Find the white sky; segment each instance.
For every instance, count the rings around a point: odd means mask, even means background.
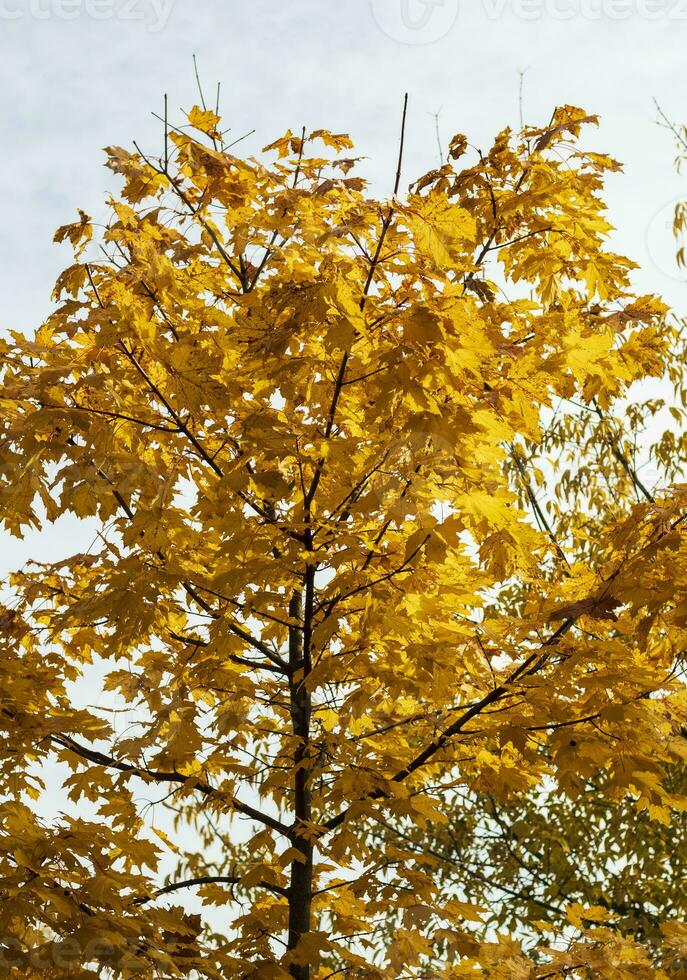
[[[659,269],[652,264],[645,243],[655,215],[686,188],[673,172],[673,138],[655,125],[654,95],[672,118],[687,121],[687,73],[684,55],[687,38],[687,0],[241,0],[0,0],[1,144],[3,148],[4,191],[0,240],[0,269],[5,277],[1,325],[30,329],[47,312],[52,282],[69,257],[68,249],[50,243],[55,227],[73,219],[78,205],[97,218],[103,215],[103,194],[114,178],[103,166],[102,147],[114,143],[129,145],[134,138],[147,148],[159,148],[159,125],[149,112],[161,109],[163,93],[168,91],[171,107],[190,107],[197,99],[191,57],[196,52],[209,92],[221,80],[226,124],[238,135],[255,127],[257,133],[244,144],[251,153],[288,128],[322,127],[349,132],[370,160],[366,168],[381,193],[391,185],[402,94],[411,93],[405,176],[410,179],[437,163],[433,113],[439,111],[443,141],[458,130],[483,147],[501,126],[518,123],[518,69],[525,69],[524,106],[526,120],[545,123],[556,103],[574,103],[603,117],[594,144],[625,162],[625,175],[614,180],[608,196],[620,246],[646,266],[641,284],[680,303],[683,285],[664,273],[674,251],[665,219],[653,225]]]

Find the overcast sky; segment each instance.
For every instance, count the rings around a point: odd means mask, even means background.
[[[244,0],[0,0],[0,63],[3,80],[0,117],[4,180],[0,267],[5,278],[2,323],[29,329],[46,313],[52,283],[69,252],[50,243],[55,226],[73,219],[77,206],[101,216],[103,192],[113,178],[103,167],[103,146],[137,140],[150,149],[160,146],[159,124],[149,113],[160,108],[166,91],[172,106],[190,107],[197,99],[191,56],[196,52],[208,89],[221,80],[226,123],[238,134],[257,129],[244,146],[252,152],[289,127],[323,127],[350,132],[380,188],[391,182],[402,93],[411,93],[406,174],[409,179],[435,164],[437,155],[433,113],[439,112],[443,141],[456,131],[466,132],[474,143],[484,145],[504,124],[518,124],[518,70],[524,70],[523,113],[529,122],[546,122],[554,105],[569,102],[601,115],[602,124],[594,143],[625,162],[625,175],[612,182],[609,200],[622,247],[645,264],[644,286],[666,292],[678,303],[683,286],[665,273],[672,251],[666,221],[651,221],[684,187],[673,171],[673,140],[656,125],[654,95],[677,121],[687,120],[687,0]],[[647,253],[646,236],[662,237],[667,248],[654,269]]]
[[[0,326],[30,331],[48,311],[52,282],[69,259],[69,249],[51,244],[55,227],[73,219],[79,206],[97,219],[106,216],[102,198],[115,178],[103,167],[103,146],[137,141],[151,150],[161,146],[160,125],[149,113],[160,108],[166,91],[172,108],[197,102],[192,57],[195,52],[209,90],[220,80],[225,121],[237,135],[256,129],[243,146],[251,153],[290,127],[322,127],[351,133],[379,193],[391,188],[403,92],[410,94],[405,177],[408,181],[436,163],[438,155],[434,115],[438,112],[442,142],[458,130],[483,147],[503,125],[517,125],[519,116],[519,72],[523,70],[523,108],[526,121],[545,123],[556,103],[573,103],[602,116],[592,145],[624,161],[625,174],[614,177],[608,191],[611,220],[618,228],[615,245],[642,263],[637,285],[660,293],[682,311],[687,310],[687,290],[674,265],[670,221],[675,198],[687,195],[687,182],[673,172],[674,139],[656,124],[655,96],[670,117],[687,122],[685,51],[687,36],[687,0],[241,0],[0,0],[0,63],[3,80],[0,119],[4,177],[0,251],[3,305]],[[19,548],[0,537],[0,572],[36,546],[35,538]],[[63,547],[64,533],[41,538],[40,553],[46,557]]]

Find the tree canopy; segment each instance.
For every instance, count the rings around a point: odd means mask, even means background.
[[[74,245],[75,261],[56,282],[54,311],[30,338],[15,332],[0,348],[0,502],[4,527],[17,536],[73,513],[94,528],[91,548],[50,563],[36,559],[12,575],[1,610],[0,943],[6,975],[21,977],[395,978],[404,977],[684,977],[687,929],[671,906],[685,856],[672,836],[683,828],[686,701],[682,672],[687,636],[687,486],[679,482],[685,449],[684,334],[658,298],[632,292],[632,261],[611,251],[602,182],[619,164],[586,146],[593,116],[564,105],[546,126],[502,131],[484,154],[456,135],[445,165],[403,188],[406,105],[387,200],[371,195],[348,137],[323,130],[284,135],[253,159],[225,144],[218,113],[196,105],[182,129],[166,121],[162,156],[112,147],[107,164],[122,180],[105,229],[83,214],[55,236]],[[661,860],[661,887],[641,896],[646,923],[633,910],[647,864]],[[48,778],[62,781],[62,803],[49,817],[41,809]],[[621,830],[624,812],[644,838],[632,850]],[[657,479],[648,482],[641,467],[650,457]]]

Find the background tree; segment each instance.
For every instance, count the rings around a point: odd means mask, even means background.
[[[561,398],[578,402],[584,419],[611,430],[632,383],[680,369],[674,353],[680,337],[656,299],[631,295],[628,260],[608,250],[601,181],[616,162],[579,146],[579,132],[595,119],[572,107],[558,109],[547,127],[501,133],[485,155],[455,136],[448,163],[400,194],[406,106],[392,198],[377,202],[353,171],[349,138],[322,131],[283,136],[258,160],[237,158],[223,142],[218,113],[195,106],[182,130],[166,122],[162,157],[111,148],[107,163],[124,180],[96,262],[84,256],[94,230],[87,215],[56,233],[76,246],[76,261],[57,281],[55,311],[30,339],[15,334],[2,348],[0,491],[5,526],[15,534],[72,512],[95,527],[93,547],[52,564],[36,561],[11,577],[12,599],[2,613],[2,942],[7,973],[19,976],[395,977],[410,976],[666,976],[639,942],[602,922],[609,910],[572,905],[556,942],[530,955],[518,943],[541,910],[521,906],[510,936],[489,931],[488,911],[442,889],[445,859],[416,847],[417,830],[443,822],[460,795],[479,808],[475,829],[525,793],[549,792],[563,809],[564,795],[593,779],[604,800],[629,799],[660,821],[685,804],[671,778],[684,753],[685,694],[678,676],[685,642],[685,487],[616,506],[612,478],[639,480],[619,438],[560,508],[548,523],[532,521],[533,446],[555,467],[563,430],[554,423]],[[39,820],[45,775],[59,764],[73,808]],[[75,692],[98,667],[113,703],[82,707]],[[663,923],[664,946],[680,952],[687,926]],[[178,906],[179,893],[202,899],[202,916]],[[177,857],[165,881],[162,849]],[[162,802],[175,819],[160,827]]]
[[[521,927],[531,916],[558,925],[566,921],[567,905],[574,902],[605,907],[619,925],[655,946],[659,958],[663,951],[661,926],[667,917],[686,914],[683,883],[685,876],[684,813],[649,813],[647,808],[637,808],[632,797],[609,798],[595,768],[587,777],[582,769],[563,795],[558,784],[544,784],[504,801],[463,792],[456,796],[454,812],[447,823],[416,834],[413,847],[441,852],[443,885],[487,906],[497,924]],[[581,562],[597,543],[608,512],[630,512],[638,501],[653,503],[656,484],[667,485],[680,476],[685,457],[682,341],[678,342],[669,364],[676,391],[665,377],[661,396],[616,406],[612,420],[594,406],[584,410],[582,405],[562,402],[541,446],[528,445],[527,454],[511,457],[512,484],[541,527],[565,542],[568,561],[575,541],[579,542]],[[599,720],[592,719],[572,736],[571,744],[583,757],[587,752],[587,735],[598,730]],[[687,776],[683,761],[670,767],[669,781],[675,794],[684,795]],[[585,528],[570,537],[570,527],[581,518]],[[550,760],[550,745],[541,748]],[[682,676],[682,664],[676,664],[676,673]]]
[[[557,930],[567,922],[570,904],[599,906],[618,927],[642,939],[658,963],[667,954],[662,928],[667,918],[686,916],[684,839],[686,825],[684,812],[651,814],[651,807],[637,807],[632,796],[608,797],[605,776],[596,770],[585,774],[584,765],[568,785],[546,782],[502,800],[460,788],[446,823],[415,830],[408,841],[416,851],[436,856],[443,888],[486,906],[491,925],[529,934],[529,944],[537,945],[544,923]],[[511,446],[507,464],[514,492],[539,528],[550,536],[563,560],[585,562],[605,541],[604,527],[631,513],[638,503],[654,504],[660,491],[682,477],[687,451],[685,428],[684,325],[675,319],[669,349],[657,357],[655,372],[661,380],[637,385],[603,411],[597,400],[559,399],[541,439]],[[590,732],[595,742],[600,722],[592,719],[574,733],[570,745],[584,757]],[[670,766],[668,779],[674,793],[683,797],[687,776],[683,760]],[[680,167],[687,145],[683,128],[675,126],[657,105],[661,122],[676,138]],[[685,208],[677,205],[674,228],[679,240],[684,230]],[[386,834],[390,841],[405,833],[404,827],[387,825]],[[540,751],[551,762],[551,744],[543,743]],[[682,662],[675,662],[675,673],[682,675]],[[677,261],[685,263],[681,247]]]

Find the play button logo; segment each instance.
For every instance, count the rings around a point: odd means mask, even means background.
[[[413,45],[429,44],[438,40],[445,36],[453,26],[458,16],[459,5],[458,0],[371,0],[371,6],[374,19],[381,30],[390,38],[401,43]]]

